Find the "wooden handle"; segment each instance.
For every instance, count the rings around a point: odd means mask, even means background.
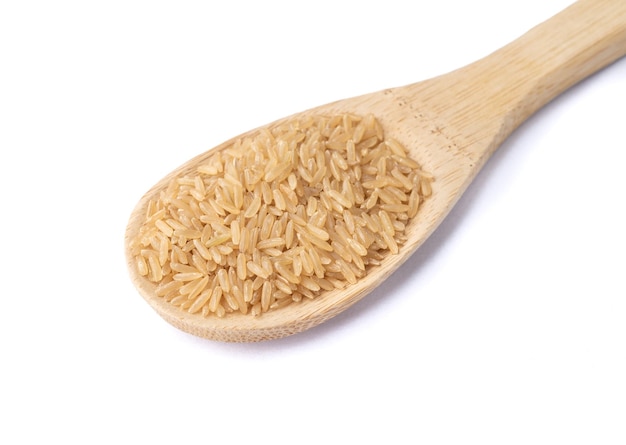
[[[536,27],[520,38],[483,61],[481,68],[496,73],[491,80],[493,106],[496,112],[507,114],[511,131],[541,107],[570,87],[626,54],[626,0],[580,0],[552,18]],[[511,104],[515,107],[511,114]]]
[[[455,133],[465,139],[464,146],[473,151],[476,158],[485,160],[515,128],[541,107],[571,86],[626,54],[626,0],[580,0],[558,14],[534,28],[518,39],[481,60],[444,76],[431,85],[437,88],[416,88],[413,95],[417,100],[434,105],[436,112],[441,115]],[[493,138],[486,144],[474,144],[484,138]],[[446,100],[441,100],[441,95],[446,96]]]

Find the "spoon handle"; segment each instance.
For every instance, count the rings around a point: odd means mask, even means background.
[[[485,160],[515,128],[541,107],[570,87],[626,54],[626,0],[580,0],[566,9],[532,29],[516,40],[479,61],[444,76],[433,91],[414,91],[417,100],[428,102],[429,95],[434,99],[442,94],[448,96],[450,100],[433,100],[432,104],[455,104],[447,107],[441,106],[436,112],[444,117],[455,131],[467,139],[464,145],[469,151],[476,150],[473,157]],[[486,144],[473,143],[484,138],[493,138]]]
[[[502,113],[507,113],[510,118],[510,124],[516,126],[548,102],[570,87],[626,54],[626,0],[581,0],[546,22],[531,30],[525,35],[505,48],[486,63],[497,63],[500,67],[503,61],[506,69],[499,77],[509,78],[504,93],[492,96],[502,103],[495,106]],[[509,111],[510,104],[516,104],[515,114]],[[501,87],[494,78],[494,87],[500,89]]]

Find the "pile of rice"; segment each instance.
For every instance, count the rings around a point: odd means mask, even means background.
[[[346,114],[329,117],[317,116],[288,121],[239,140],[214,154],[192,174],[174,179],[158,198],[149,202],[145,221],[130,246],[138,272],[156,284],[156,295],[188,312],[222,317],[234,311],[256,315],[306,299],[313,299],[324,292],[355,283],[387,255],[397,253],[405,240],[405,226],[416,214],[422,200],[430,195],[432,177],[421,170],[418,164],[407,156],[405,148],[394,139],[385,139],[381,125],[372,115],[362,117]]]

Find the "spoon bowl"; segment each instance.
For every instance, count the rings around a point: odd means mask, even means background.
[[[276,121],[268,126],[306,116],[343,114],[374,115],[383,127],[386,137],[392,137],[406,147],[409,156],[434,177],[431,196],[422,203],[417,214],[406,226],[406,240],[398,254],[388,255],[355,284],[322,293],[318,297],[255,316],[234,312],[222,317],[193,314],[169,303],[155,293],[156,285],[140,274],[131,253],[130,244],[143,223],[149,201],[165,189],[173,178],[191,172],[216,152],[230,146],[236,139],[253,134],[255,130],[228,141],[186,162],[157,183],[143,196],[131,214],[125,238],[127,260],[132,281],[146,301],[167,321],[183,331],[212,340],[246,342],[274,339],[298,333],[321,323],[338,314],[362,298],[395,271],[428,237],[439,225],[498,146],[529,116],[566,89],[626,54],[626,3],[621,0],[581,0],[535,28],[520,38],[483,59],[452,72],[429,80],[334,102]]]

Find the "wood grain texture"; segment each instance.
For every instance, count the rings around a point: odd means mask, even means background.
[[[511,43],[483,59],[453,72],[422,82],[343,100],[305,111],[301,114],[332,114],[349,112],[364,115],[372,112],[382,124],[387,137],[395,138],[408,148],[409,154],[434,176],[433,193],[407,227],[408,242],[403,245],[399,254],[389,256],[356,285],[323,294],[317,298],[266,313],[259,317],[230,313],[225,318],[195,316],[154,296],[155,285],[138,274],[128,248],[129,240],[135,236],[142,222],[148,200],[165,187],[172,177],[191,171],[214,151],[229,146],[229,141],[189,161],[175,170],[150,189],[138,203],[129,220],[126,236],[126,253],[131,278],[141,295],[167,321],[183,331],[212,340],[242,342],[269,340],[301,332],[327,320],[355,303],[395,271],[428,237],[446,216],[492,153],[520,124],[541,107],[568,88],[626,54],[626,0],[581,0]]]

